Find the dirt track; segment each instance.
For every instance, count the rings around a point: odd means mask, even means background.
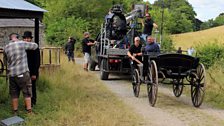
[[[159,94],[157,102],[155,107],[151,107],[148,102],[146,89],[146,85],[141,85],[141,90],[139,98],[134,97],[131,84],[128,76],[121,76],[123,77],[113,75],[112,77],[110,74],[110,79],[104,82],[109,89],[113,92],[123,101],[146,120],[144,123],[140,123],[141,125],[150,126],[148,125],[155,126],[224,126],[224,110],[220,110],[216,109],[203,105],[199,108],[194,108],[192,104],[190,98],[184,95],[183,94],[180,98],[176,98],[173,94],[171,88],[168,88],[161,85],[159,87]],[[186,86],[185,88],[190,88]]]
[[[224,110],[220,110],[213,108],[207,106],[207,105],[203,104],[200,108],[196,108],[192,105],[190,97],[183,95],[179,98],[176,98],[173,94],[171,88],[167,88],[160,84],[158,94],[157,102],[154,108],[150,106],[147,98],[146,85],[141,85],[141,89],[139,98],[134,97],[131,83],[128,76],[122,76],[110,75],[108,81],[103,81],[108,88],[118,96],[125,104],[129,106],[145,120],[145,122],[140,122],[139,125],[148,126],[224,126]],[[100,73],[96,71],[94,73]],[[187,85],[185,88],[189,88]]]

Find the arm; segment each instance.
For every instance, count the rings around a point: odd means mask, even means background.
[[[127,52],[128,57],[132,58],[133,59],[135,57],[131,55],[130,51]]]
[[[65,46],[65,51],[67,51],[68,47],[68,43],[66,43]]]
[[[23,43],[25,50],[34,50],[38,48],[38,45],[36,43],[30,42],[23,42]]]
[[[153,23],[153,27],[157,29],[158,27],[159,26],[155,23]]]
[[[88,46],[92,46],[96,44],[96,42],[88,42],[87,44]]]
[[[144,19],[142,19],[141,21],[143,28],[144,26]]]

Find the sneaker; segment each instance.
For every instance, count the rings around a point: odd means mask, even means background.
[[[27,110],[27,114],[32,114],[32,109],[28,109],[30,110]]]

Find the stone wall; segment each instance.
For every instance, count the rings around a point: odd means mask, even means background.
[[[33,35],[33,36],[34,37],[34,27],[0,27],[0,47],[2,47],[9,42],[9,35],[12,33],[18,33],[20,36],[20,38],[18,39],[22,40],[23,33],[26,31],[31,31]],[[39,31],[40,35],[39,33],[40,42],[39,40],[40,47],[44,45],[44,31],[43,27],[40,27],[40,33]],[[34,38],[33,37],[33,39],[34,42]]]

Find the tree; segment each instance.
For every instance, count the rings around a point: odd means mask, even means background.
[[[165,26],[167,27],[168,32],[173,34],[178,33],[188,32],[193,31],[195,19],[196,14],[192,6],[188,1],[184,0],[157,0],[156,2],[155,0],[154,6],[156,7],[163,8],[161,7],[167,8],[170,14],[171,14],[170,18],[165,20],[166,24]]]

